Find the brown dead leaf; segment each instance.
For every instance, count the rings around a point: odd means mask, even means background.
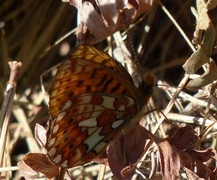
[[[151,139],[153,135],[143,127],[141,126],[136,126],[126,133],[127,134],[121,135],[117,138],[108,146],[107,150],[108,162],[111,169],[111,170],[116,178],[120,180],[123,179],[130,179],[133,174],[134,170],[134,168],[133,164],[136,163],[141,156],[144,151],[144,147],[146,143],[146,140],[151,140]]]
[[[168,139],[168,142],[172,145],[181,150],[185,150],[185,149],[189,148],[189,146],[195,143],[199,140],[199,138],[195,131],[193,130],[191,126],[187,126],[185,127],[179,128],[172,137]]]
[[[37,178],[38,178],[38,172],[35,171],[23,161],[22,161],[18,163],[18,165],[20,172],[20,176],[25,177],[26,180],[31,180]]]
[[[35,177],[38,172],[44,173],[47,178],[52,178],[59,174],[59,168],[49,160],[49,159],[45,154],[37,153],[30,153],[24,156],[26,157],[20,162],[18,164],[21,174],[21,175],[30,180],[30,179],[34,179],[31,177]]]
[[[200,87],[205,86],[211,83],[215,80],[216,80],[217,74],[216,68],[212,68],[212,66],[214,67],[212,62],[211,55],[213,50],[213,46],[216,38],[216,32],[215,27],[212,22],[212,19],[210,19],[208,12],[211,9],[216,6],[216,2],[212,1],[196,0],[197,9],[195,14],[196,18],[196,26],[194,34],[194,40],[197,44],[198,48],[187,60],[183,67],[187,74],[192,74],[194,73],[205,64],[210,67],[206,68],[208,69],[204,68],[205,72],[199,77],[190,81],[187,86],[187,89],[191,91],[195,91],[199,89]],[[211,72],[211,68],[213,69]]]
[[[214,167],[210,167],[204,163],[212,159],[213,153],[210,153],[214,151],[212,148],[212,150],[210,149],[211,150],[199,151],[193,150],[185,151],[185,152],[177,150],[179,153],[182,165],[185,167],[185,171],[187,176],[189,177],[193,176],[201,178],[205,180],[206,179],[215,179],[216,175],[216,171],[215,173],[213,169],[215,169]],[[216,152],[215,155],[216,157]]]
[[[181,170],[181,167],[185,167],[183,169],[186,173],[186,174],[191,180],[192,176],[195,179],[215,179],[216,175],[216,166],[210,166],[205,162],[212,160],[216,161],[217,156],[215,149],[209,149],[201,151],[192,149],[189,149],[191,144],[195,143],[198,138],[194,130],[190,127],[185,127],[177,130],[174,136],[170,138],[161,140],[157,144],[159,149],[160,155],[161,167],[162,173],[165,179],[180,179],[179,174]]]
[[[161,166],[161,170],[164,177],[164,179],[171,180],[176,179],[176,180],[180,179],[180,172],[181,166],[180,157],[178,153],[171,147],[168,141],[159,141],[161,142],[157,143],[159,150]]]
[[[147,141],[145,140],[150,140],[150,143],[156,142],[159,152],[162,175],[163,175],[164,179],[170,180],[175,179],[180,179],[180,173],[184,170],[189,178],[202,179],[213,179],[216,175],[216,167],[213,167],[206,164],[205,163],[211,160],[217,160],[216,151],[213,149],[209,149],[202,151],[191,149],[195,143],[200,139],[192,127],[189,126],[181,128],[178,128],[176,132],[173,136],[168,138],[160,139],[152,134],[143,127],[141,126],[136,126],[127,132],[126,134],[122,134],[117,138],[108,146],[107,151],[107,158],[102,159],[107,161],[115,177],[120,180],[125,179],[130,179],[135,173],[135,167],[138,160],[144,152],[145,150],[144,148]]]
[[[153,5],[154,0],[132,0],[128,1],[120,0],[103,0],[97,1],[97,4],[94,0],[90,1],[67,0],[71,5],[75,6],[78,10],[78,14],[80,21],[78,25],[77,32],[77,38],[80,43],[89,44],[93,44],[102,40],[119,30],[123,29],[135,20],[139,16],[144,13],[148,13]]]

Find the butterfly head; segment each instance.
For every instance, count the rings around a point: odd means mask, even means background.
[[[153,87],[155,80],[155,78],[153,74],[148,74],[139,85],[139,87],[145,96],[146,96],[150,97],[153,93]]]

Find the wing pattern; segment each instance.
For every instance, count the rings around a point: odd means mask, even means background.
[[[56,75],[54,84],[51,91],[50,100],[50,110],[51,118],[47,135],[47,142],[45,146],[48,152],[47,154],[52,161],[59,166],[67,168],[87,163],[93,159],[103,151],[111,140],[116,136],[127,122],[137,114],[144,102],[145,98],[139,89],[134,86],[132,78],[122,66],[107,54],[91,46],[81,45],[74,49],[68,58],[59,68]]]

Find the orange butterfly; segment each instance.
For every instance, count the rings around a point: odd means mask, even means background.
[[[91,161],[104,151],[110,141],[114,139],[123,127],[140,111],[142,106],[146,104],[150,95],[151,86],[143,83],[140,89],[135,86],[131,77],[125,69],[116,61],[106,53],[91,46],[85,45],[80,45],[73,50],[66,61],[64,61],[57,71],[54,84],[51,90],[50,101],[50,110],[51,118],[47,135],[47,142],[45,146],[47,150],[47,154],[51,161],[55,163],[58,167],[68,168],[84,164]]]

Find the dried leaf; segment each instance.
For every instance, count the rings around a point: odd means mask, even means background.
[[[149,11],[153,5],[153,0],[133,0],[129,1],[119,0],[120,1],[114,0],[103,0],[95,2],[96,1],[83,1],[69,0],[70,4],[74,6],[78,9],[80,22],[77,29],[77,38],[80,42],[89,44],[93,44],[102,40],[119,30],[123,29],[135,20],[140,15]]]
[[[216,160],[217,157],[216,152],[214,149],[208,149],[203,151],[193,150],[189,149],[189,145],[195,142],[197,138],[193,129],[189,127],[184,127],[186,128],[181,128],[177,130],[176,134],[172,137],[167,139],[161,140],[157,143],[159,149],[162,173],[165,179],[180,179],[179,175],[181,168],[183,166],[187,176],[190,178],[194,177],[196,179],[215,179],[216,175],[216,167],[209,166],[205,164],[204,163],[211,160]],[[188,139],[189,135],[191,140],[189,141]],[[178,137],[180,137],[180,141],[179,143]],[[188,147],[188,150],[184,150],[184,149]],[[186,141],[186,143],[184,143],[184,138]]]
[[[181,167],[181,164],[179,155],[170,145],[168,141],[162,141],[158,143],[159,153],[160,154],[161,168],[162,173],[165,179],[169,180],[176,179],[180,179],[179,175]]]
[[[210,59],[213,50],[214,40],[215,42],[216,31],[208,14],[208,10],[211,9],[216,6],[216,2],[215,2],[211,0],[207,2],[203,0],[197,0],[197,13],[195,13],[195,14],[197,21],[196,28],[194,34],[195,41],[197,42],[198,46],[198,47],[197,51],[193,53],[183,66],[187,74],[192,74],[194,73],[205,64],[208,64],[208,66],[211,66],[211,57]],[[216,79],[216,70],[214,70],[214,72],[205,69],[205,73],[200,77],[189,82],[189,83],[186,88],[190,90],[190,91],[194,91],[201,87],[206,85],[212,82]]]
[[[43,126],[39,125],[41,124],[36,123],[35,128],[35,134],[34,132],[35,136],[35,137],[37,141],[41,146],[42,147],[44,147],[46,143],[47,139],[47,137],[46,133],[47,133]]]
[[[209,27],[210,19],[208,15],[208,11],[206,3],[204,0],[197,0],[196,2],[198,13],[199,16],[197,21],[198,21],[197,23],[198,29],[205,30]]]
[[[177,129],[177,131],[175,133],[172,137],[168,139],[168,142],[172,145],[181,150],[185,150],[186,149],[191,145],[195,143],[199,140],[199,138],[195,131],[193,130],[191,126],[187,126],[182,128]],[[189,138],[186,138],[187,137]]]
[[[208,64],[206,72],[204,74],[197,78],[192,80],[187,84],[186,88],[191,91],[195,91],[202,87],[207,85],[211,83],[217,79],[217,68],[215,62],[212,61]]]
[[[183,152],[179,151],[180,158],[183,166],[187,169],[186,174],[190,176],[194,176],[192,175],[194,174],[200,178],[207,179],[215,179],[214,177],[216,176],[216,172],[213,171],[213,167],[209,167],[209,166],[204,164],[204,162],[207,162],[208,160],[212,159],[212,154],[208,154],[211,152],[207,152],[190,150],[189,151]],[[206,159],[207,161],[203,161]],[[216,157],[216,152],[215,155]],[[208,151],[210,151],[209,149]],[[212,149],[211,151],[213,151]],[[205,159],[203,159],[204,157]]]
[[[201,48],[202,47],[199,47],[196,52],[193,53],[187,60],[183,66],[182,66],[186,73],[188,74],[192,74],[196,72],[201,66],[207,62],[208,62],[207,57],[204,52]]]
[[[43,173],[48,178],[52,178],[59,174],[59,168],[49,160],[49,159],[45,154],[37,153],[30,153],[28,154],[27,154],[23,160],[23,161],[18,164],[20,169],[21,175],[27,178],[31,179],[32,175],[36,174],[39,172]],[[35,174],[34,172],[35,170]]]
[[[205,33],[203,37],[203,40],[197,51],[193,53],[183,66],[187,74],[192,74],[196,72],[202,65],[206,64],[209,66],[208,67],[203,75],[200,77],[190,81],[187,86],[187,89],[191,91],[195,91],[199,88],[207,85],[215,80],[216,80],[217,75],[217,71],[215,63],[210,57],[213,49],[213,47],[215,36],[215,29],[213,25],[211,23],[205,32]]]
[[[38,178],[38,173],[32,169],[31,168],[31,167],[24,163],[26,162],[22,161],[18,163],[18,165],[20,172],[20,176],[25,177],[26,180],[32,180],[36,178]]]
[[[123,179],[130,179],[133,174],[134,168],[133,170],[131,165],[132,165],[137,162],[139,157],[141,156],[144,151],[144,147],[147,139],[151,140],[153,135],[143,127],[141,126],[136,126],[126,133],[127,134],[121,135],[117,138],[108,146],[107,150],[108,162],[111,169],[111,170],[116,178],[120,180]]]

